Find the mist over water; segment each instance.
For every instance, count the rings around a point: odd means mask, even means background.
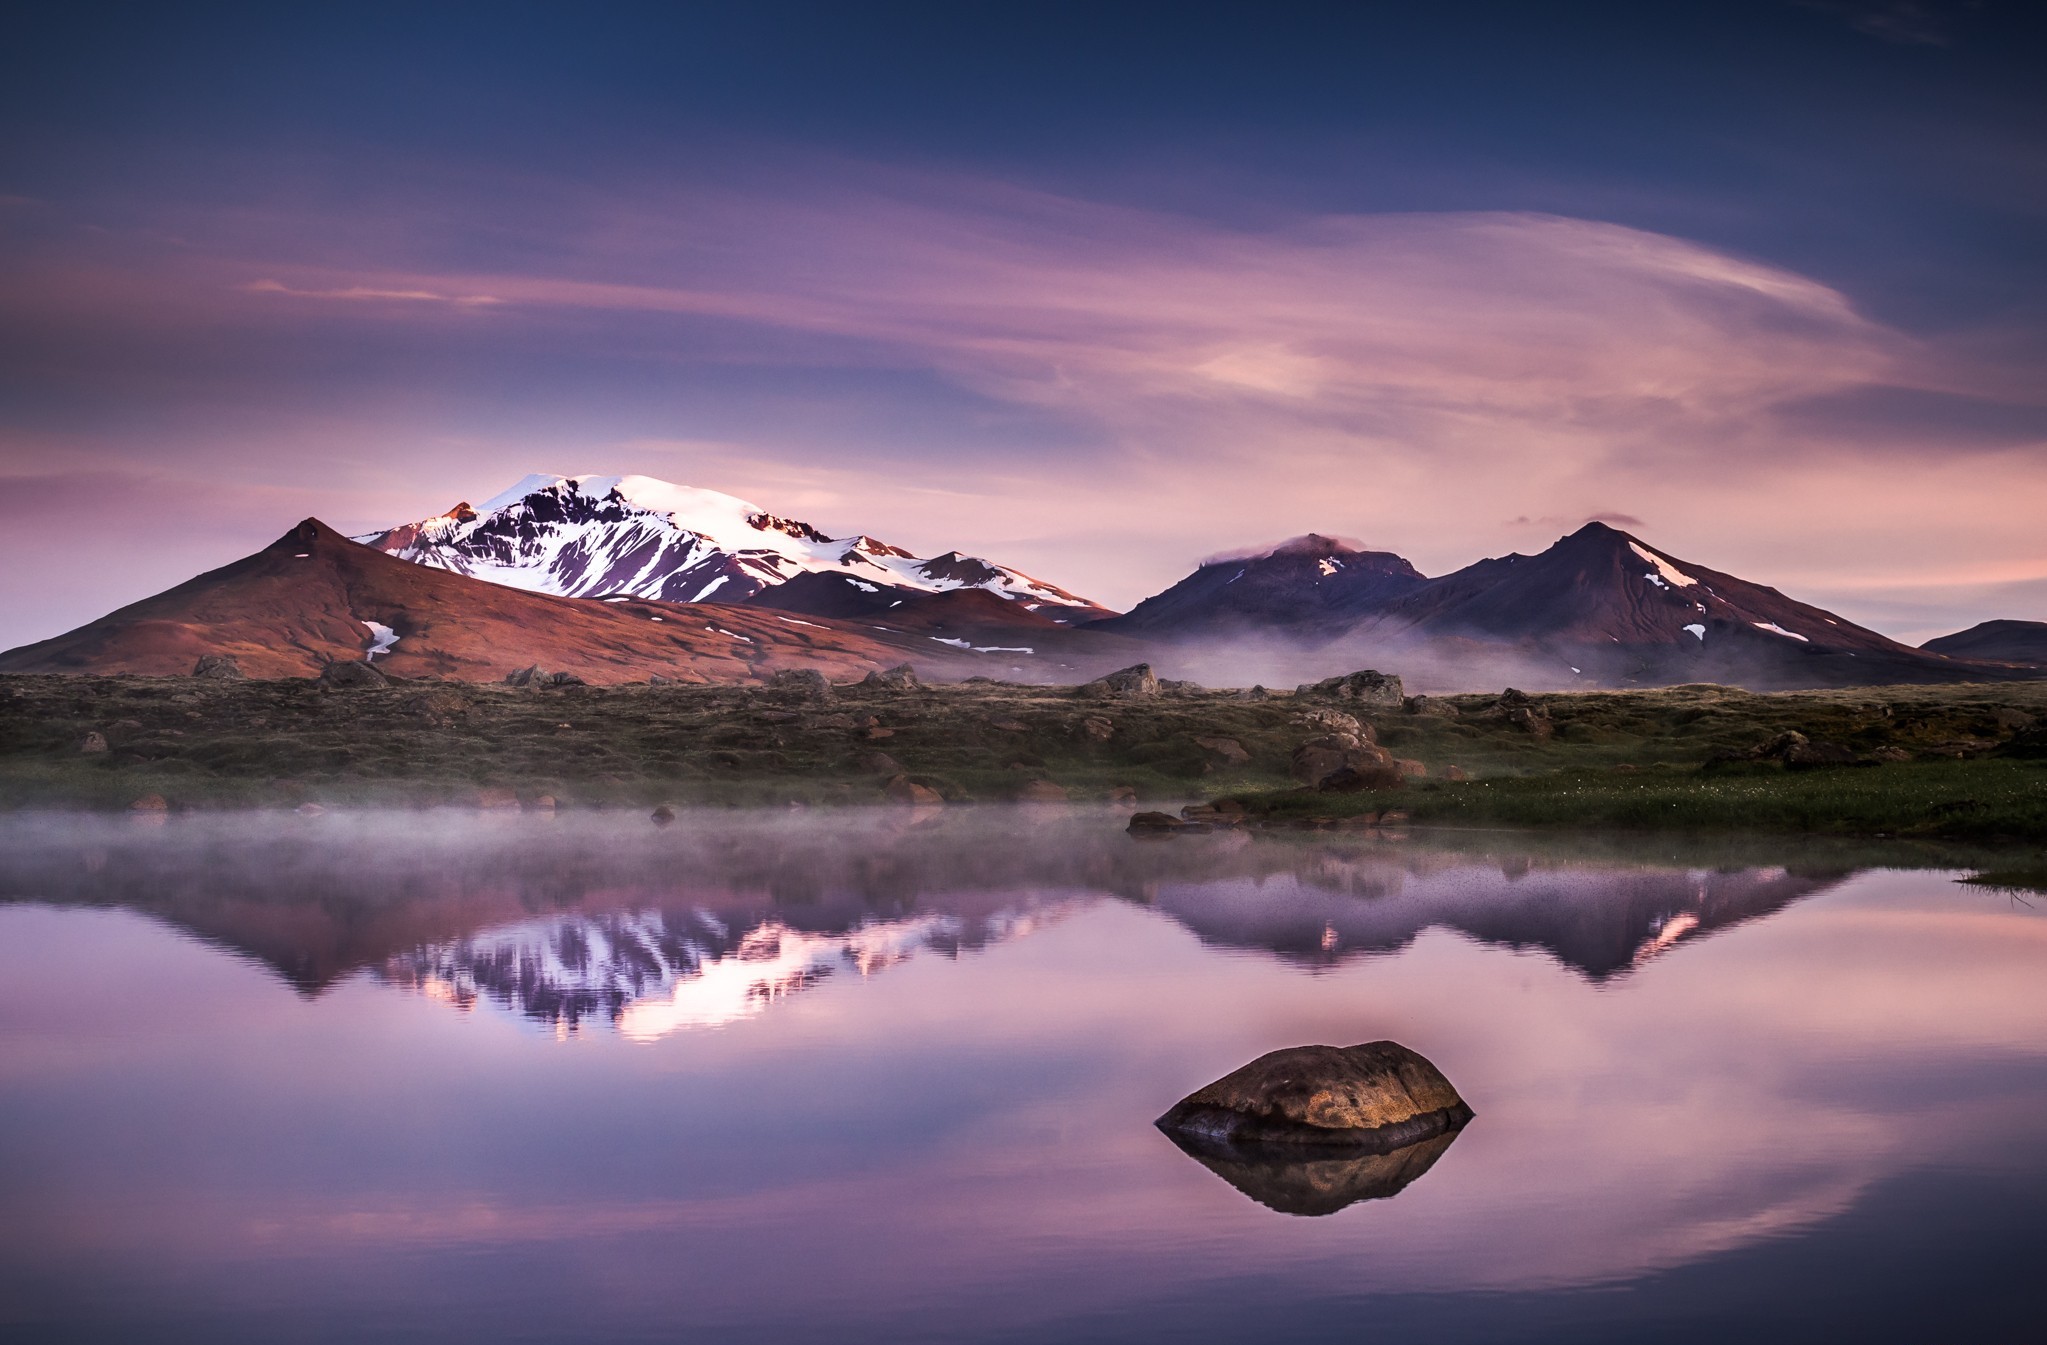
[[[1409,838],[1223,834],[1135,841],[1114,812],[1077,808],[981,808],[936,813],[687,812],[668,829],[637,815],[344,814],[0,819],[0,1322],[30,1338],[243,1340],[773,1338],[821,1330],[848,1340],[1227,1339],[1399,1326],[1454,1340],[1772,1337],[1847,1322],[1861,1339],[1925,1339],[1936,1321],[1998,1337],[2038,1305],[2007,1266],[2046,1211],[2047,922],[2022,902],[1844,848],[1453,835]],[[1150,1127],[1174,1099],[1267,1049],[1389,1037],[1429,1055],[1477,1111],[1467,1129],[1419,1160],[1244,1189]],[[1349,1181],[1331,1213],[1286,1214],[1264,1197]]]

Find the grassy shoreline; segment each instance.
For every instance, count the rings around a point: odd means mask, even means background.
[[[1626,831],[1728,832],[2033,843],[2047,841],[2047,762],[1987,758],[1902,763],[1874,768],[1785,769],[1767,765],[1730,768],[1679,768],[1624,775],[1581,769],[1531,776],[1411,785],[1402,789],[1339,794],[1297,789],[1226,796],[1252,822],[1343,821],[1396,811],[1411,825]]]
[[[1785,834],[2038,838],[2047,824],[2047,770],[2018,752],[2047,727],[2047,682],[1770,693],[1706,686],[1507,698],[1493,692],[1375,704],[1312,693],[1185,689],[1140,696],[1088,695],[1075,688],[986,682],[907,687],[841,686],[810,694],[764,687],[642,685],[540,689],[421,680],[350,691],[299,679],[256,680],[0,675],[0,809],[120,808],[158,794],[172,811],[322,806],[686,806],[881,804],[917,785],[919,800],[958,804],[1061,799],[1139,807],[1232,797],[1274,823],[1402,809],[1418,824],[1637,830],[1765,830]],[[1303,792],[1299,752],[1344,725],[1376,741],[1411,778],[1388,795]],[[1850,759],[1890,764],[1804,770],[1743,758],[1790,731]]]

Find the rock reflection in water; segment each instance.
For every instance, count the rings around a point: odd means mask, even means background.
[[[1461,1133],[1461,1127],[1385,1153],[1355,1150],[1323,1151],[1304,1158],[1301,1146],[1236,1144],[1184,1132],[1164,1131],[1181,1150],[1254,1201],[1280,1213],[1309,1217],[1328,1216],[1361,1201],[1392,1198],[1429,1171]]]

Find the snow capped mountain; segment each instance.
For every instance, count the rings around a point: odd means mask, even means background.
[[[843,972],[869,976],[929,949],[950,957],[1028,934],[1067,913],[1065,904],[1030,910],[1002,910],[983,916],[929,913],[895,919],[871,918],[837,931],[804,930],[772,917],[738,930],[707,910],[643,910],[590,915],[568,914],[503,927],[416,948],[389,958],[377,972],[380,980],[467,1008],[483,998],[566,1032],[591,1021],[611,1023],[627,1038],[647,1042],[680,1030],[721,1026],[758,1015],[777,1002]]]
[[[977,588],[1064,623],[1107,615],[1097,604],[1008,568],[954,550],[928,560],[864,535],[833,539],[807,523],[778,516],[733,496],[639,476],[530,476],[476,508],[464,503],[443,515],[357,539],[397,557],[516,588],[574,597],[635,597],[677,602],[740,602],[804,574],[832,574],[861,589],[919,594]]]

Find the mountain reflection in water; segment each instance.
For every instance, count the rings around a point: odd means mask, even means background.
[[[83,835],[9,847],[0,861],[0,899],[136,908],[264,963],[309,995],[359,972],[465,1009],[486,1001],[566,1033],[603,1021],[636,1040],[735,1022],[837,974],[872,975],[922,952],[952,958],[1022,935],[1090,900],[1123,899],[1168,915],[1206,943],[1320,968],[1402,949],[1433,927],[1490,945],[1542,951],[1594,982],[1616,977],[1676,945],[1769,913],[1840,881],[1848,866],[1804,870],[1582,859],[1511,838],[1480,854],[1388,839],[1235,833],[1133,841],[1103,811],[963,811],[909,823],[896,814],[696,813],[657,833],[635,815],[442,819],[409,814],[196,820],[146,829],[116,819],[82,820]]]
[[[2047,913],[1951,878],[1972,860],[1910,847],[1465,835],[1217,834],[1137,841],[1114,813],[1078,808],[891,813],[689,813],[665,829],[638,815],[486,816],[458,814],[0,819],[0,1336],[91,1341],[720,1340],[1191,1342],[1408,1333],[1448,1342],[2030,1339],[2040,1318],[2033,1245],[2047,1209]],[[1183,1152],[1151,1122],[1186,1091],[1282,1045],[1397,1039],[1436,1061],[1478,1115],[1446,1145],[1278,1164],[1255,1152]]]

